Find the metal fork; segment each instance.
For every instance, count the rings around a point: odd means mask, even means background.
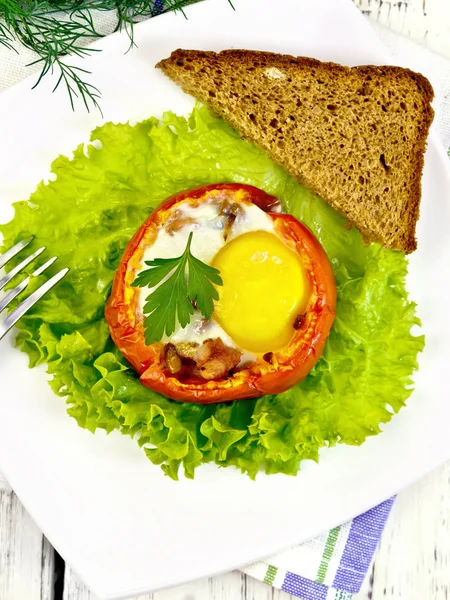
[[[20,304],[0,323],[0,339],[2,339],[5,335],[20,318],[39,300],[65,276],[70,268],[65,268],[61,270],[42,285]],[[39,256],[47,248],[41,247],[15,267],[0,279],[0,291],[6,286],[9,281]],[[4,267],[7,263],[23,249],[31,243],[33,236],[22,240],[9,249],[2,255],[0,255],[0,269]],[[26,288],[30,280],[28,276],[5,295],[0,301],[0,313],[4,310],[16,296]],[[34,271],[32,275],[37,276],[41,274],[56,261],[57,257],[55,256]]]

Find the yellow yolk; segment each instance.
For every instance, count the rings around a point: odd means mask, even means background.
[[[304,311],[308,303],[309,288],[305,273],[299,256],[274,234],[264,231],[256,231],[240,235],[220,249],[211,264],[219,270],[224,284],[218,287],[219,299],[216,303],[214,318],[241,349],[259,353],[278,350],[289,344],[294,332],[293,324],[296,316]]]

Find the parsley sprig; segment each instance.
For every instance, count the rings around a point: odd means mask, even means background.
[[[154,288],[146,298],[144,309],[144,327],[146,344],[148,345],[161,340],[164,335],[170,336],[175,330],[177,321],[183,329],[187,326],[194,311],[194,305],[206,319],[210,319],[214,309],[213,300],[218,300],[218,293],[214,285],[223,285],[218,269],[204,263],[192,255],[190,247],[194,233],[190,232],[186,248],[180,257],[166,259],[158,258],[144,263],[151,268],[140,271],[132,286]]]

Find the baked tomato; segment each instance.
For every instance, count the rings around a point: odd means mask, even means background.
[[[126,359],[138,373],[142,384],[174,400],[205,404],[281,393],[302,380],[320,358],[335,315],[336,287],[331,265],[322,247],[311,231],[291,215],[281,213],[279,200],[252,186],[225,183],[210,185],[178,194],[166,200],[154,211],[131,239],[120,262],[105,313],[113,340]],[[148,259],[177,257],[185,246],[188,234],[193,240],[193,254],[197,259],[218,268],[224,284],[216,287],[218,296],[211,319],[206,320],[199,314],[194,314],[189,325],[147,346],[144,335],[143,298],[152,291],[131,286]]]

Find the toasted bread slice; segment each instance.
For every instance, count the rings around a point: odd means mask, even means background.
[[[246,138],[259,146],[303,184],[321,196],[361,232],[366,242],[377,242],[388,248],[409,252],[416,249],[415,231],[421,195],[421,179],[427,135],[434,115],[431,105],[433,90],[428,80],[420,74],[395,66],[364,66],[350,68],[309,58],[243,50],[227,50],[220,53],[178,49],[156,65],[184,90],[208,105]]]

